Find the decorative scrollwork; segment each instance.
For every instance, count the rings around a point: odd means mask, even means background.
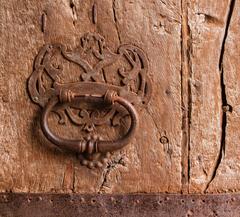
[[[52,44],[43,46],[36,57],[34,65],[34,70],[29,79],[28,86],[31,99],[37,104],[44,108],[52,97],[56,96],[56,92],[60,91],[59,95],[61,100],[68,103],[54,106],[54,111],[59,115],[59,124],[64,124],[68,118],[72,123],[81,127],[81,129],[89,133],[93,132],[97,126],[108,124],[112,126],[117,126],[128,114],[124,108],[115,105],[101,109],[95,109],[99,106],[88,102],[86,98],[82,100],[87,102],[78,103],[70,99],[74,97],[72,90],[76,90],[80,93],[89,92],[94,95],[94,90],[96,89],[104,94],[109,88],[117,92],[118,95],[127,99],[133,104],[139,108],[144,107],[149,101],[151,93],[151,85],[147,75],[148,67],[148,62],[145,54],[140,48],[134,45],[126,44],[120,46],[115,54],[106,45],[105,40],[101,35],[93,33],[88,33],[82,36],[76,49],[70,49],[61,44]],[[66,77],[71,78],[71,81],[65,79]],[[64,89],[68,92],[61,93]]]
[[[55,93],[55,89],[56,83],[64,84],[65,83],[61,78],[64,68],[61,59],[67,60],[71,63],[76,64],[80,67],[78,82],[95,82],[108,83],[112,85],[121,87],[123,89],[136,93],[136,96],[138,104],[144,105],[148,103],[151,92],[151,88],[149,80],[146,74],[148,70],[148,61],[143,51],[135,45],[121,45],[116,53],[111,52],[106,46],[104,38],[98,34],[92,33],[86,33],[80,40],[79,46],[73,50],[67,50],[66,46],[59,44],[46,45],[41,49],[36,58],[34,66],[34,71],[29,80],[29,90],[31,98],[33,101],[43,107]],[[124,111],[117,111],[113,108],[108,112],[104,111],[101,115],[98,111],[91,111],[80,108],[78,113],[73,113],[71,106],[64,108],[66,112],[62,112],[61,109],[55,110],[61,118],[60,123],[64,123],[66,114],[75,125],[82,125],[84,130],[91,131],[98,125],[106,124],[113,116]],[[109,65],[114,65],[115,71],[105,70]],[[113,125],[117,125],[116,121],[112,121]]]

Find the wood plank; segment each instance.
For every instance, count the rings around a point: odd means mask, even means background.
[[[190,118],[189,171],[189,192],[193,193],[198,192],[204,192],[213,178],[221,150],[222,144],[222,123],[223,119],[222,106],[222,97],[221,74],[219,67],[219,61],[221,54],[222,44],[224,37],[230,2],[229,0],[219,1],[214,1],[199,0],[195,1],[188,1],[188,7],[189,43],[189,66],[191,71],[189,80],[190,88],[190,101],[191,105],[189,114]]]
[[[72,1],[71,4],[68,0],[48,1],[32,1],[28,0],[20,1],[9,0],[3,4],[0,10],[1,23],[0,46],[1,85],[0,94],[1,98],[0,109],[1,113],[0,150],[0,191],[27,192],[77,192],[86,193],[97,192],[101,193],[132,192],[181,192],[181,142],[182,138],[181,87],[181,8],[180,1],[175,0],[167,1],[112,1],[106,0],[96,1],[97,11],[93,22],[92,12],[94,1]],[[44,138],[39,127],[39,115],[41,110],[31,102],[26,89],[26,81],[32,72],[34,59],[40,48],[46,43],[60,42],[72,47],[78,46],[79,38],[85,33],[94,31],[103,35],[108,45],[114,52],[120,44],[133,43],[142,48],[147,53],[149,64],[149,73],[154,89],[153,96],[147,109],[140,112],[140,128],[135,140],[127,147],[113,155],[110,162],[103,169],[93,170],[81,166],[77,158],[69,153],[64,153],[52,147]],[[80,132],[76,129],[70,132],[56,126],[55,130],[60,133],[65,132],[67,136],[77,137]]]
[[[239,109],[240,99],[239,95],[240,87],[240,74],[239,69],[240,65],[239,60],[239,56],[240,50],[239,43],[240,32],[239,28],[240,16],[239,12],[240,8],[240,4],[239,1],[232,1],[232,5],[230,9],[228,18],[228,22],[226,26],[225,39],[223,45],[221,65],[222,69],[222,84],[225,93],[224,97],[226,114],[225,121],[224,136],[221,159],[219,160],[219,164],[216,170],[216,175],[210,185],[208,191],[211,192],[238,192],[240,189],[239,179],[240,177],[240,158],[239,154],[240,150],[239,140],[240,136],[239,127],[240,122],[239,117]]]
[[[129,43],[134,43],[141,47],[147,53],[149,61],[149,69],[150,77],[153,83],[153,96],[147,110],[142,110],[140,117],[141,121],[140,126],[140,130],[133,144],[116,154],[109,166],[103,171],[100,184],[99,192],[157,192],[161,191],[174,192],[179,192],[181,187],[181,145],[179,141],[181,135],[180,85],[180,30],[179,15],[180,5],[175,1],[171,1],[166,5],[158,2],[140,1],[114,1],[113,8],[115,16],[116,27],[120,44]],[[163,144],[159,141],[165,132],[169,142]],[[110,32],[104,31],[105,38],[110,38]],[[98,7],[101,12],[101,5],[98,1]],[[120,161],[124,161],[124,166],[117,162]],[[174,121],[177,125],[171,125]],[[101,17],[98,19],[101,24]]]

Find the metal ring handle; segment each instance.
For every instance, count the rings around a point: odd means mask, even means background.
[[[87,152],[89,154],[96,153],[101,152],[99,153],[104,153],[120,149],[127,145],[132,139],[137,129],[139,120],[138,119],[138,115],[133,105],[125,99],[119,96],[114,92],[110,91],[106,91],[108,92],[104,96],[104,102],[113,104],[117,103],[123,106],[128,112],[130,116],[131,120],[131,124],[128,131],[125,136],[115,141],[104,141],[84,140],[86,139],[78,140],[73,140],[62,138],[56,135],[49,129],[48,122],[48,118],[49,114],[57,103],[59,102],[59,98],[55,97],[51,98],[43,110],[41,118],[41,128],[46,138],[54,144],[59,147],[65,149],[79,153]],[[73,98],[74,101],[74,95]]]

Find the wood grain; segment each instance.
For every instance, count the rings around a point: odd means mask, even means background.
[[[200,192],[209,192],[213,193],[220,192],[233,192],[238,191],[239,187],[238,180],[238,151],[237,112],[237,106],[238,101],[237,86],[239,78],[237,73],[238,65],[237,59],[238,55],[238,48],[236,44],[239,33],[237,28],[239,20],[238,12],[239,8],[239,3],[232,1],[220,1],[222,2],[200,0],[193,2],[189,1],[188,14],[188,18],[189,30],[191,39],[189,56],[191,69],[190,83],[191,87],[191,116],[189,156],[189,192],[193,193]]]
[[[239,69],[240,66],[239,61],[239,56],[240,48],[238,43],[240,34],[239,28],[240,14],[239,16],[240,5],[239,1],[233,1],[229,12],[227,26],[226,24],[225,39],[223,45],[221,64],[222,83],[225,93],[224,97],[225,107],[224,111],[226,116],[225,119],[224,138],[222,151],[222,155],[214,178],[208,188],[208,192],[239,192],[240,188],[239,181],[240,164],[240,160],[239,151],[240,151],[239,140],[240,133],[239,132],[239,104],[240,100],[239,95],[240,74]]]
[[[124,1],[116,0],[63,0],[49,1],[26,0],[20,1],[14,0],[2,1],[0,11],[0,171],[0,192],[52,192],[101,193],[163,192],[170,193],[198,193],[239,192],[239,136],[240,99],[239,94],[239,42],[240,2],[233,0],[216,1],[212,0],[160,0],[128,0]],[[71,48],[77,47],[81,37],[88,32],[98,33],[104,37],[107,45],[113,52],[117,52],[118,47],[123,44],[133,44],[143,49],[147,56],[149,67],[148,74],[152,83],[153,91],[152,98],[146,109],[139,110],[140,128],[133,142],[123,149],[114,153],[105,168],[91,170],[80,165],[78,158],[73,153],[66,153],[56,148],[45,139],[40,129],[39,122],[41,108],[31,102],[27,89],[27,80],[32,72],[35,57],[42,46],[49,43],[62,43]],[[53,117],[51,125],[55,132],[71,138],[79,138],[79,127],[59,126]],[[74,80],[79,68],[65,64],[68,70],[61,76],[67,80]],[[110,138],[117,132],[102,127],[101,132]]]
[[[190,50],[189,54],[191,71],[189,79],[189,84],[191,89],[190,93],[191,101],[190,123],[189,166],[189,192],[203,192],[207,189],[209,184],[214,176],[214,173],[217,166],[219,155],[221,151],[222,127],[223,116],[222,109],[222,97],[221,74],[219,67],[219,61],[221,54],[222,44],[224,37],[229,8],[230,1],[209,1],[200,0],[196,1],[189,1],[188,14],[188,19],[190,39]]]
[[[176,0],[166,1],[116,1],[105,0],[95,1],[72,1],[64,0],[50,1],[10,0],[1,2],[0,15],[1,19],[0,36],[0,66],[1,70],[0,89],[0,145],[0,191],[27,192],[70,192],[93,193],[156,192],[181,192],[182,133],[181,86],[181,2]],[[152,99],[147,109],[140,112],[140,129],[134,141],[129,146],[113,155],[109,164],[102,169],[90,170],[80,165],[76,157],[70,153],[64,153],[53,147],[43,136],[39,127],[39,116],[41,109],[30,101],[26,87],[27,80],[32,72],[34,59],[40,48],[47,43],[59,42],[75,48],[79,42],[79,38],[86,32],[97,32],[104,36],[108,47],[115,51],[120,44],[129,43],[135,44],[142,48],[147,54],[149,63],[149,75],[153,84],[154,91]],[[77,137],[80,132],[76,129],[70,132],[60,128],[56,125],[55,130],[59,132],[65,132],[67,136]],[[97,10],[93,23],[92,16],[93,3]],[[167,137],[167,142],[160,143],[162,135]]]

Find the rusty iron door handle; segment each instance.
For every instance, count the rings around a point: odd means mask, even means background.
[[[96,153],[104,153],[117,150],[122,148],[129,143],[134,136],[136,130],[138,125],[138,115],[133,105],[122,97],[118,96],[116,92],[112,91],[107,91],[105,95],[102,97],[105,103],[113,105],[113,104],[117,103],[125,108],[128,112],[130,116],[131,120],[131,124],[129,129],[125,136],[115,141],[103,141],[96,139],[91,138],[91,139],[74,140],[66,139],[57,136],[49,129],[48,122],[48,117],[50,112],[53,111],[54,106],[59,102],[59,98],[55,97],[49,100],[49,101],[43,110],[41,118],[41,127],[43,132],[47,139],[57,146],[80,154],[81,153],[93,154]],[[89,98],[93,96],[85,96],[85,98]],[[74,101],[75,96],[72,96]]]
[[[63,149],[72,151],[78,154],[79,159],[82,164],[91,168],[100,167],[107,162],[111,152],[120,149],[130,143],[136,132],[139,123],[137,111],[146,107],[150,99],[152,91],[151,82],[147,74],[148,70],[148,60],[143,50],[135,45],[129,44],[120,45],[117,51],[113,52],[106,45],[104,38],[100,35],[96,33],[86,33],[80,39],[80,43],[73,49],[61,44],[47,44],[43,46],[36,57],[34,64],[34,69],[28,81],[28,89],[31,100],[43,108],[41,116],[41,127],[44,135],[50,142]],[[59,124],[65,124],[69,121],[76,126],[79,126],[83,134],[78,140],[63,138],[57,135],[50,129],[48,121],[51,111],[59,116]],[[110,127],[112,131],[119,130],[126,133],[115,140],[108,137],[103,139],[97,134],[97,130],[102,130],[106,132],[104,127]]]

